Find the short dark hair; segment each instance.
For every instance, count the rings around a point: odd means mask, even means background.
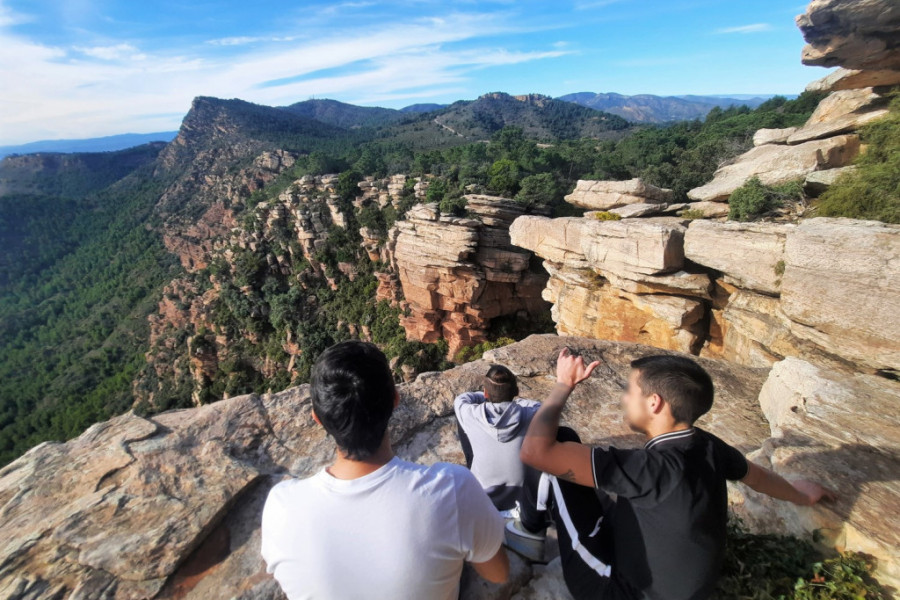
[[[631,367],[639,371],[638,384],[645,395],[657,394],[670,405],[673,418],[680,423],[692,424],[711,409],[714,396],[714,387],[710,375],[696,362],[685,357],[668,355],[655,355],[640,358],[631,362]]]
[[[350,340],[333,345],[320,355],[313,368],[311,380],[311,401],[316,415],[327,432],[333,436],[338,446],[351,460],[363,460],[375,453],[381,445],[394,406],[395,388],[392,373],[385,355],[373,344],[356,340]]]
[[[486,374],[484,380],[484,389],[489,401],[498,403],[511,401],[518,395],[519,391],[516,378],[512,371],[506,367],[501,365],[492,365]]]

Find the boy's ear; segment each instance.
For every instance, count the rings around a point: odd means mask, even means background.
[[[320,426],[322,425],[322,424],[319,418],[316,414],[314,408],[311,412],[312,419]]]
[[[650,398],[650,409],[653,414],[658,414],[662,413],[665,407],[666,403],[658,394],[653,394]]]
[[[486,388],[482,388],[483,396],[484,394],[485,399],[487,399],[489,398],[489,394]]]

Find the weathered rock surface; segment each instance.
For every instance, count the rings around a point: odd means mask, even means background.
[[[0,471],[0,596],[22,598],[242,598],[264,600],[283,598],[276,583],[266,574],[259,553],[259,522],[263,502],[270,487],[286,476],[306,477],[333,458],[333,446],[311,419],[307,385],[273,395],[236,397],[206,406],[143,418],[130,413],[96,425],[72,442],[42,444]],[[575,390],[564,419],[581,433],[587,443],[640,444],[621,422],[618,402],[632,359],[658,350],[642,346],[542,335],[488,353],[488,359],[508,365],[519,377],[523,395],[542,399],[553,385],[552,371],[559,349],[566,344],[604,362],[593,378]],[[392,441],[402,457],[424,463],[463,460],[455,434],[452,400],[461,391],[477,388],[489,364],[482,359],[442,373],[421,374],[414,383],[400,385],[401,403],[391,423]],[[703,361],[718,386],[717,405],[702,425],[747,453],[759,447],[769,432],[756,400],[766,372],[716,361]],[[536,589],[560,589],[559,570],[547,569],[528,590],[529,569],[514,559],[515,582],[502,587],[487,586],[468,574],[462,598],[541,598]]]
[[[821,101],[814,112],[803,126],[787,137],[787,144],[796,144],[858,130],[863,125],[888,114],[887,108],[877,108],[884,104],[884,99],[870,88],[835,91]]]
[[[807,477],[813,473],[820,481],[838,491],[838,501],[812,509],[783,504],[776,515],[762,507],[769,501],[747,490],[744,511],[757,526],[798,534],[815,530],[832,546],[865,552],[877,558],[881,582],[895,585],[900,579],[900,512],[896,503],[900,493],[900,420],[896,408],[900,402],[900,384],[883,378],[825,369],[795,358],[788,358],[774,366],[760,394],[760,404],[771,426],[772,436],[754,459],[767,464],[786,477]]]
[[[609,181],[579,180],[573,192],[565,197],[566,201],[576,206],[589,209],[600,210],[606,210],[630,204],[657,203],[665,203],[672,197],[672,190],[661,188],[645,183],[638,178],[625,181]]]
[[[802,52],[803,64],[828,67],[841,66],[850,69],[878,70],[883,69],[900,70],[900,6],[894,0],[812,0],[805,13],[797,17],[796,21],[807,43]]]
[[[850,164],[859,152],[859,138],[855,135],[843,135],[825,139],[809,141],[793,146],[770,144],[755,147],[739,157],[732,163],[717,170],[712,181],[702,186],[689,191],[688,195],[691,199],[701,201],[726,201],[733,191],[740,187],[753,176],[757,176],[764,185],[776,185],[804,179],[812,171],[842,167]]]
[[[784,245],[788,233],[793,229],[792,225],[761,223],[741,223],[737,222],[715,223],[695,219],[688,227],[684,240],[684,249],[686,258],[696,263],[725,273],[725,281],[736,286],[771,294],[779,293],[783,271]]]
[[[842,176],[853,171],[857,168],[852,165],[845,167],[821,171],[818,171],[808,174],[804,181],[804,188],[807,193],[814,195],[819,195],[836,182]]]
[[[787,238],[784,257],[785,267],[782,285],[782,305],[784,312],[791,320],[791,330],[797,337],[811,341],[830,353],[871,369],[900,370],[900,312],[900,226],[873,222],[818,218],[804,221]]]
[[[755,132],[753,138],[753,146],[759,146],[769,144],[784,144],[793,133],[797,131],[798,127],[790,127],[779,129],[760,129]]]
[[[863,70],[839,68],[828,75],[807,85],[806,90],[813,92],[830,92],[844,90],[875,87],[887,87],[900,85],[900,70]]]
[[[800,224],[717,222],[695,219],[685,228],[680,220],[659,218],[600,221],[588,217],[552,219],[528,216],[518,218],[510,228],[512,241],[545,259],[544,265],[550,276],[543,297],[554,304],[551,313],[559,333],[635,342],[765,367],[792,355],[824,364],[874,371],[898,371],[899,335],[895,315],[900,313],[897,266],[900,253],[900,227],[846,219],[809,219]]]
[[[408,338],[428,342],[447,339],[451,358],[462,347],[481,342],[491,319],[504,315],[536,315],[548,308],[541,295],[547,275],[532,266],[530,252],[511,246],[509,236],[509,224],[525,210],[513,201],[496,197],[467,195],[468,209],[476,218],[440,216],[434,204],[415,206],[389,235],[389,253],[392,270],[398,277],[410,314],[401,320]]]

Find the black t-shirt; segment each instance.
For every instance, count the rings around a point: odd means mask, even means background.
[[[595,487],[619,496],[610,517],[614,540],[613,577],[617,584],[614,588],[631,590],[623,595],[640,598],[674,600],[700,600],[708,598],[714,589],[721,569],[726,535],[727,515],[727,495],[726,480],[739,480],[746,476],[749,466],[742,453],[713,435],[697,428],[655,436],[641,449],[593,448],[592,457]]]

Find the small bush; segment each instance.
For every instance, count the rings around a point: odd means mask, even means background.
[[[620,215],[606,211],[600,211],[592,213],[593,218],[600,221],[617,221],[622,219],[621,215]]]
[[[795,537],[777,535],[748,533],[738,518],[729,523],[728,535],[722,574],[713,597],[717,600],[732,600],[736,598],[753,600],[883,600],[881,587],[870,577],[875,565],[861,555],[850,552],[824,560],[809,542]]]
[[[823,193],[817,206],[817,214],[823,216],[876,220],[889,223],[900,223],[900,93],[891,102],[889,115],[865,126],[861,131],[862,141],[867,144],[867,150],[857,159],[855,171],[842,177]]]
[[[485,341],[470,347],[465,347],[458,351],[454,358],[454,362],[460,364],[480,359],[486,351],[505,346],[514,343],[514,339],[507,337],[501,337],[494,341]]]
[[[679,212],[678,216],[684,219],[692,220],[705,218],[705,214],[704,211],[697,209],[686,209]]]
[[[785,201],[803,199],[801,182],[792,182],[776,186],[769,186],[762,184],[758,177],[753,177],[742,186],[734,191],[729,198],[729,220],[750,221],[783,205]]]

